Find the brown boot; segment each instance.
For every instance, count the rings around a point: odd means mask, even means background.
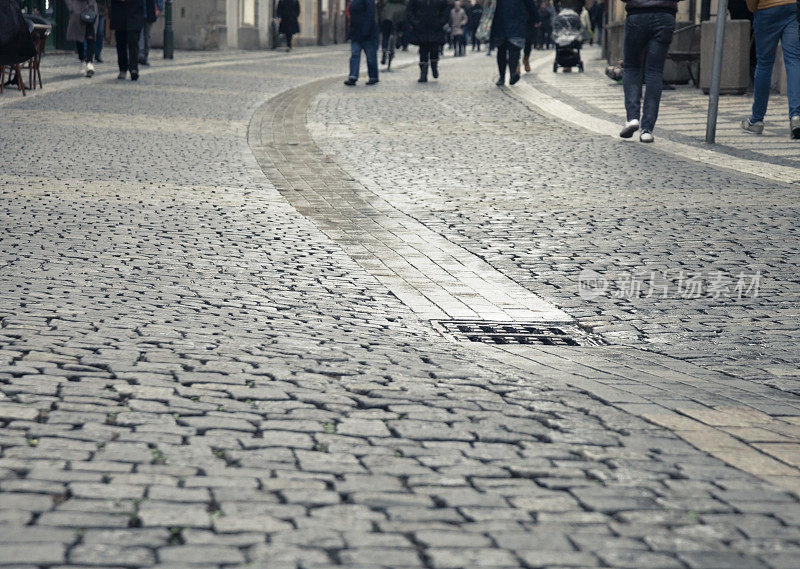
[[[523,56],[523,62],[524,68],[527,73],[530,73],[531,69],[530,63],[529,61],[529,57],[525,56],[524,58]]]

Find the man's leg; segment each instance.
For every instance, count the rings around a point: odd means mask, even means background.
[[[657,119],[663,87],[663,70],[675,27],[675,17],[670,14],[660,13],[652,15],[652,22],[650,28],[652,34],[647,46],[647,54],[645,60],[645,82],[646,90],[644,98],[641,126],[641,131],[652,133]]]
[[[127,33],[124,31],[115,31],[115,39],[118,61],[118,65],[120,73],[127,73],[129,66],[127,44]]]
[[[786,19],[787,23],[783,31],[781,38],[781,43],[786,71],[787,77],[787,91],[789,107],[789,118],[800,116],[800,37],[796,15],[791,13],[795,8],[794,4],[787,7],[792,9]]]
[[[776,12],[781,6],[760,10],[755,13],[753,23],[754,27],[757,62],[754,78],[754,98],[750,124],[763,121],[767,108],[770,94],[772,73],[778,43],[782,30],[777,24]]]
[[[361,43],[355,40],[351,40],[351,54],[350,63],[349,80],[357,80],[359,75],[362,46]]]
[[[138,79],[139,72],[138,61],[138,41],[140,32],[134,31],[126,31],[127,38],[128,54],[129,70],[130,68],[131,78],[134,80]]]
[[[649,14],[634,14],[626,17],[625,26],[623,65],[623,86],[627,121],[639,120],[641,111],[642,77],[642,67],[645,44],[642,37],[645,33],[643,17],[649,16]]]
[[[432,57],[438,58],[439,52],[439,47],[437,44],[425,43],[420,43],[419,48],[419,59],[420,75],[419,82],[426,82],[427,78],[429,62]]]
[[[385,63],[386,57],[386,53],[389,48],[389,41],[393,26],[392,20],[383,20],[381,23],[381,47],[383,54],[382,59],[382,63]]]
[[[379,77],[377,54],[377,38],[376,38],[365,41],[363,46],[367,63],[368,74],[370,81],[377,81]]]

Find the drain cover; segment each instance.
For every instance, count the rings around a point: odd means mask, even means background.
[[[464,320],[438,320],[433,322],[434,327],[446,336],[458,341],[466,341],[493,344],[512,344],[562,346],[598,346],[604,343],[599,338],[591,336],[576,326],[543,322],[500,322]]]

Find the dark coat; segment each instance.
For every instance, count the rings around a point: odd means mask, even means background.
[[[30,60],[35,54],[34,48],[28,25],[16,0],[0,0],[0,65],[15,65]]]
[[[525,38],[530,18],[534,24],[540,21],[539,11],[532,0],[497,0],[494,18],[492,24],[491,36],[493,40],[505,40],[513,38]]]
[[[450,8],[446,0],[409,0],[408,9],[408,21],[411,28],[411,43],[415,45],[426,43],[436,43],[443,44],[446,40],[445,25],[449,22]]]
[[[350,38],[355,41],[360,42],[377,39],[378,35],[378,29],[376,17],[376,9],[375,0],[352,0],[349,7],[350,15]]]
[[[152,23],[156,22],[158,18],[157,14],[156,5],[156,0],[146,0],[146,20],[148,23]]]
[[[80,15],[83,10],[88,9],[93,10],[96,14],[100,14],[96,0],[64,0],[69,13],[69,19],[65,37],[66,40],[72,42],[83,42],[85,38],[86,26],[80,19]],[[99,23],[98,17],[93,25],[95,34]]]
[[[119,31],[139,31],[144,27],[145,19],[145,0],[111,0],[110,9],[110,26],[112,30]]]
[[[483,13],[483,6],[476,4],[470,8],[469,13],[469,30],[474,33],[477,29],[480,23]]]
[[[300,32],[298,20],[301,10],[298,0],[279,0],[276,10],[276,15],[280,20],[279,33],[286,34],[296,34]]]

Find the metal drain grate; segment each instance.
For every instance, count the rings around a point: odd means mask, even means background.
[[[560,323],[534,322],[502,322],[459,320],[438,320],[433,322],[434,327],[446,336],[457,341],[466,341],[493,344],[512,344],[558,346],[597,346],[605,343],[598,338],[591,336],[576,326],[567,325]]]

